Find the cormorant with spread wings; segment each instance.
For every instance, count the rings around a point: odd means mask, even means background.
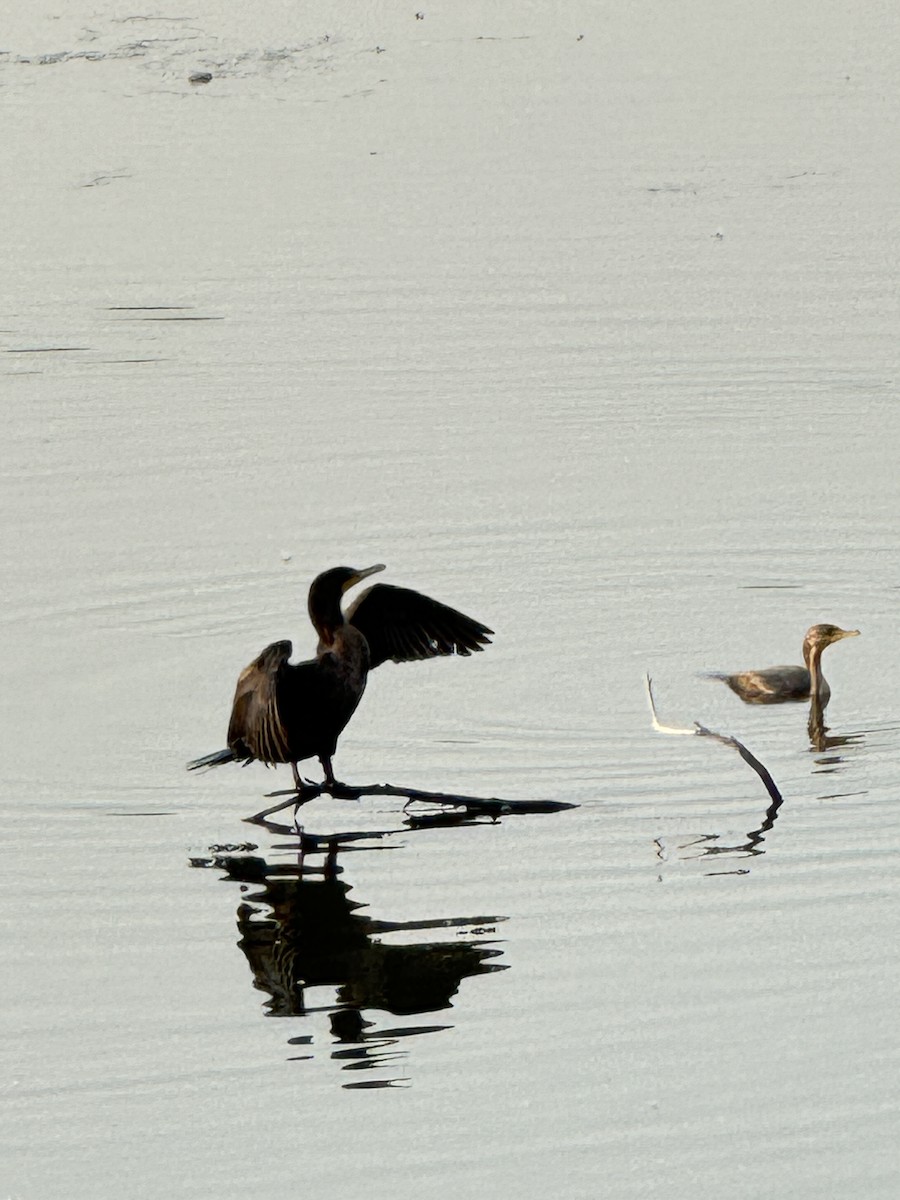
[[[258,760],[268,765],[291,763],[296,787],[303,786],[296,764],[314,756],[323,764],[326,788],[335,786],[332,760],[338,738],[356,709],[363,694],[369,671],[387,661],[404,662],[454,654],[466,656],[489,645],[492,630],[475,620],[414,590],[379,583],[369,588],[343,613],[340,600],[347,590],[385,567],[380,564],[361,570],[338,566],[319,575],[310,586],[308,605],[310,619],[320,638],[315,658],[293,665],[289,661],[293,644],[287,640],[272,643],[239,675],[227,736],[228,748],[189,762],[189,771],[226,762]]]

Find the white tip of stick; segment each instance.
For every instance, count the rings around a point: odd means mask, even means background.
[[[650,709],[652,726],[655,731],[671,735],[681,735],[694,736],[699,731],[695,728],[676,727],[664,725],[659,722],[652,690],[652,680],[648,673],[645,676],[645,685],[648,702]]]

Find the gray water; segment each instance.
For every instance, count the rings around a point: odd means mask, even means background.
[[[489,4],[381,5],[208,5],[174,16],[104,1],[80,12],[38,6],[7,17],[0,67],[4,107],[2,605],[3,1066],[0,1195],[19,1198],[241,1196],[333,1191],[346,1196],[792,1197],[897,1196],[897,764],[898,412],[897,19],[890,6]],[[350,834],[330,879],[314,844],[299,877],[296,831],[244,823],[290,781],[287,768],[184,773],[185,760],[222,746],[236,672],[275,637],[312,652],[305,588],[324,567],[381,561],[387,582],[416,587],[490,624],[497,638],[485,655],[378,669],[337,753],[341,779],[579,806],[451,827],[409,827],[400,797],[318,798],[297,814],[306,835]],[[702,673],[798,661],[804,629],[824,619],[863,633],[826,652],[828,740],[811,745],[803,705],[751,709]],[[767,765],[785,801],[773,806],[759,779],[727,745],[653,732],[643,690],[651,672],[662,722],[735,735]]]

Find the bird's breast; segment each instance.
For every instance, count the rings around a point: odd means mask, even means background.
[[[343,685],[360,695],[365,686],[370,660],[368,644],[364,636],[351,626],[346,626],[336,632],[333,642],[326,656],[330,669]]]

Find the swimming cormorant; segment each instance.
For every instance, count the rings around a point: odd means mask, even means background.
[[[309,588],[308,611],[319,638],[316,657],[292,666],[289,662],[293,644],[287,640],[271,643],[239,675],[227,736],[228,748],[189,762],[188,770],[229,762],[257,760],[269,765],[290,762],[298,789],[303,785],[296,764],[316,756],[323,766],[326,788],[336,784],[331,761],[339,737],[362,698],[369,670],[388,660],[402,662],[455,654],[466,656],[489,645],[492,631],[480,622],[413,590],[379,583],[369,588],[343,613],[340,600],[347,590],[385,567],[380,564],[361,570],[338,566],[319,575]]]
[[[805,635],[802,651],[805,666],[793,665],[777,666],[757,671],[749,671],[733,674],[714,674],[709,677],[724,681],[744,702],[762,704],[815,699],[823,709],[830,699],[830,688],[821,671],[820,658],[825,648],[836,641],[859,635],[859,630],[844,630],[832,624],[823,623],[812,626]]]

